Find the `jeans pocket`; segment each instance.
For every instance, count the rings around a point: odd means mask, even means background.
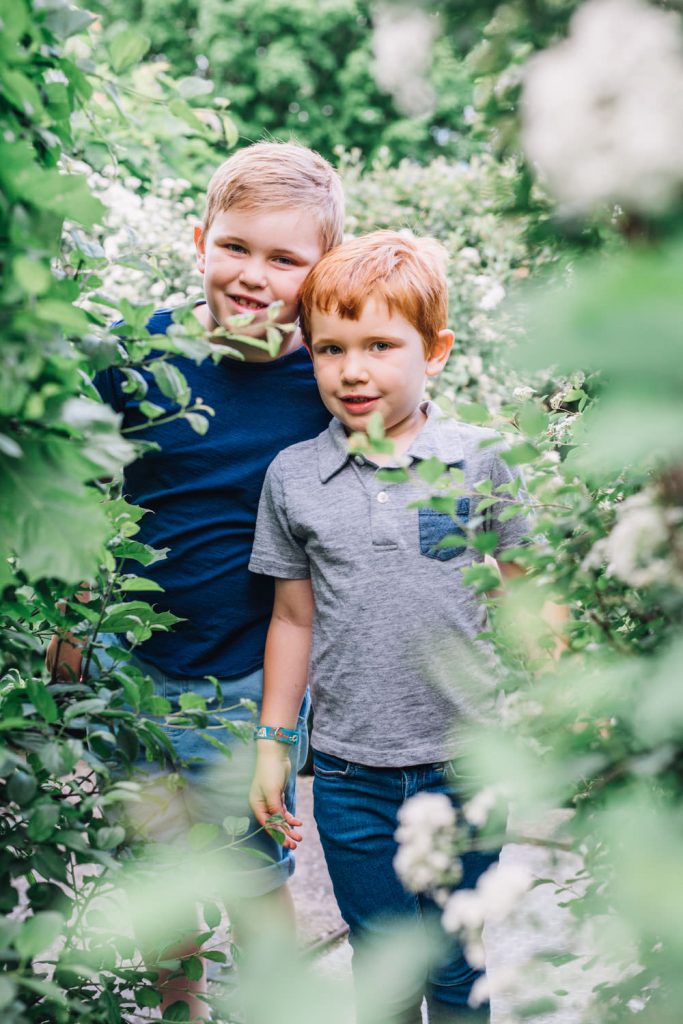
[[[343,759],[313,750],[313,772],[315,776],[322,779],[345,778],[352,776],[354,774],[356,766],[354,764]]]
[[[458,500],[455,518],[447,514],[438,512],[430,508],[419,509],[419,528],[420,550],[422,555],[441,561],[448,561],[463,554],[466,549],[465,545],[453,544],[449,539],[449,546],[440,546],[441,542],[448,538],[465,537],[464,527],[469,520],[470,508],[469,498],[462,497]]]

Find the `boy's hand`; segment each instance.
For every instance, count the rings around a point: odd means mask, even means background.
[[[80,679],[82,658],[82,647],[71,633],[53,635],[46,650],[45,663],[52,679],[59,679],[72,681]]]
[[[291,770],[288,752],[284,745],[275,741],[259,740],[256,769],[250,790],[249,802],[256,819],[262,827],[276,828],[282,831],[285,837],[283,845],[289,849],[295,849],[303,837],[295,828],[303,823],[290,813],[284,803],[283,795]],[[284,820],[277,825],[267,826],[268,819],[274,815],[281,815]]]

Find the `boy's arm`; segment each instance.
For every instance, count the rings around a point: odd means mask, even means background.
[[[569,608],[565,605],[561,605],[551,601],[545,601],[541,611],[541,617],[543,621],[549,628],[555,638],[555,645],[550,655],[553,659],[557,660],[568,646],[565,627],[569,619]],[[507,581],[526,575],[526,569],[517,563],[511,562],[496,562],[499,571],[504,585]],[[540,651],[532,652],[538,657]]]
[[[261,724],[274,727],[295,728],[307,684],[314,604],[310,579],[276,579],[274,606],[265,648],[264,677]],[[302,837],[299,832],[291,830],[291,826],[301,825],[300,820],[293,817],[284,805],[283,794],[291,769],[288,745],[272,740],[258,740],[256,767],[250,793],[250,803],[255,816],[262,826],[272,814],[282,814],[287,824],[284,846],[294,849]]]

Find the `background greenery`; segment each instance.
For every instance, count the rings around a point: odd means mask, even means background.
[[[535,821],[559,806],[571,811],[561,835],[545,839],[579,855],[582,875],[564,896],[577,923],[576,943],[557,956],[589,960],[579,941],[584,922],[600,920],[604,939],[593,952],[604,963],[618,957],[596,992],[586,1022],[620,1024],[634,1015],[647,1024],[678,1024],[681,1002],[681,801],[683,553],[683,494],[680,349],[683,182],[656,205],[633,195],[571,208],[524,153],[534,97],[519,102],[530,57],[577,33],[573,3],[439,3],[439,30],[425,64],[436,98],[432,111],[409,115],[375,85],[371,58],[378,11],[348,0],[263,6],[257,18],[240,0],[196,4],[110,3],[98,21],[64,1],[1,0],[0,151],[2,258],[0,361],[0,503],[2,674],[0,685],[0,1012],[8,1023],[76,1020],[115,1023],[155,1007],[154,964],[142,965],[119,894],[130,887],[150,910],[166,904],[179,867],[114,856],[123,838],[115,813],[137,797],[127,771],[140,748],[157,757],[169,709],[124,659],[98,682],[51,680],[42,667],[42,648],[56,627],[80,632],[96,661],[103,630],[139,639],[173,622],[156,611],[143,568],[159,555],[135,542],[139,513],[117,496],[116,479],[137,451],[87,383],[97,369],[123,365],[133,389],[141,387],[134,369],[144,363],[198,432],[210,429],[210,417],[167,361],[177,351],[200,360],[217,351],[196,334],[191,316],[152,348],[143,326],[156,303],[181,303],[200,289],[191,258],[191,229],[209,173],[240,140],[290,133],[338,159],[348,192],[350,232],[388,225],[440,237],[450,253],[451,324],[459,341],[437,396],[444,407],[473,422],[492,423],[510,435],[511,461],[524,466],[537,511],[539,542],[518,555],[530,568],[507,601],[490,602],[505,671],[499,726],[477,737],[482,777]],[[217,898],[225,894],[210,857],[218,837],[198,832],[182,864],[188,900],[205,903],[206,942],[219,963]],[[633,18],[630,40],[668,37],[674,54],[619,78],[619,54],[602,57],[616,110],[620,96],[658,78],[680,47],[680,19],[662,32],[637,31],[648,5],[615,2],[618,19]],[[310,991],[310,1001],[284,1000],[280,1017],[315,1022],[336,1000],[289,962],[276,976],[283,991]],[[541,627],[537,609],[547,597],[569,606],[568,647],[553,673],[533,648],[554,643]],[[578,163],[601,146],[586,105]],[[550,977],[544,1001],[523,1011],[532,1018],[564,1000]],[[546,136],[559,144],[572,107],[570,94]],[[577,48],[574,96],[594,73]],[[634,177],[638,162],[621,156],[617,133],[612,164]],[[183,708],[184,720],[206,725],[202,702]],[[471,584],[485,589],[493,580],[486,565],[471,572]],[[502,840],[500,817],[490,814],[489,842]],[[139,561],[140,577],[122,574],[122,557]],[[436,466],[433,480],[437,502],[449,494]],[[191,978],[198,964],[188,956],[173,965]],[[647,150],[669,167],[666,141]],[[89,603],[75,599],[82,581],[92,584]],[[113,333],[107,325],[120,313],[128,328]],[[160,922],[168,943],[179,923]],[[257,1010],[269,1023],[272,1005]]]

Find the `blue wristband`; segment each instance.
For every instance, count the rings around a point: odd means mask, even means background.
[[[299,741],[299,733],[295,730],[286,729],[282,727],[274,727],[262,725],[256,728],[255,733],[255,739],[260,740],[272,740],[289,745],[296,745]]]

